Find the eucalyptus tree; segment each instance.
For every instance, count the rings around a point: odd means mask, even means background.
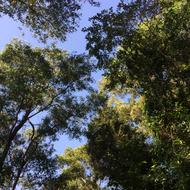
[[[55,47],[43,49],[39,48],[33,48],[29,45],[17,40],[14,40],[4,48],[0,55],[0,145],[0,183],[2,188],[7,185],[5,188],[11,188],[15,189],[15,187],[21,177],[20,183],[26,184],[31,181],[40,185],[40,176],[45,179],[47,171],[52,175],[53,162],[56,158],[52,156],[53,150],[51,146],[51,142],[57,139],[58,134],[66,133],[76,137],[79,135],[82,129],[81,126],[87,111],[86,102],[75,95],[80,91],[91,90],[90,84],[91,80],[90,74],[92,67],[87,56],[81,55],[70,55],[66,52]]]
[[[43,182],[55,174],[56,168],[56,158],[53,154],[54,150],[50,143],[58,138],[56,134],[66,132],[73,136],[80,135],[81,119],[85,115],[87,110],[83,102],[75,97],[77,91],[85,90],[89,89],[90,76],[90,72],[92,68],[87,57],[83,55],[70,55],[66,52],[55,47],[43,49],[39,48],[33,48],[28,45],[18,41],[14,41],[7,45],[5,49],[1,52],[0,59],[0,142],[0,182],[1,188],[10,188],[15,189],[18,184],[22,184],[24,188],[39,189]],[[34,35],[44,42],[50,38],[55,38],[64,41],[66,38],[66,34],[70,33],[76,30],[81,15],[80,11],[85,1],[81,0],[62,1],[32,0],[25,1],[21,0],[10,0],[6,1],[2,0],[0,3],[0,17],[6,15],[21,23],[32,31]],[[91,5],[96,6],[100,4],[93,0],[87,0]]]

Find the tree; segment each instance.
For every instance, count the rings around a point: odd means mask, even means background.
[[[146,122],[145,128],[151,131],[151,138],[153,143],[154,161],[152,167],[153,174],[151,174],[155,183],[162,182],[158,189],[188,189],[189,185],[189,145],[189,81],[189,38],[190,4],[186,1],[163,1],[133,1],[127,4],[123,1],[120,3],[116,12],[111,9],[108,11],[104,11],[92,18],[92,26],[86,29],[88,43],[87,47],[91,55],[96,56],[99,61],[99,66],[104,68],[106,77],[109,82],[108,89],[121,89],[127,93],[134,92],[140,97],[144,99],[144,110],[143,114]]]
[[[143,130],[144,126],[142,112],[143,99],[135,100],[133,95],[128,103],[118,98],[118,92],[113,91],[104,106],[99,112],[96,117],[92,120],[89,126],[87,134],[88,141],[87,146],[87,150],[92,160],[92,164],[97,175],[100,179],[108,178],[108,185],[114,189],[151,189],[154,187],[152,179],[150,179],[149,175],[151,172],[151,168],[153,164],[154,155],[152,154],[152,150],[153,144],[148,142],[149,134]],[[104,79],[100,87],[103,87],[105,82]],[[106,93],[104,90],[102,92]]]
[[[156,6],[161,11],[152,16],[152,10],[150,6],[146,5],[144,1],[136,1],[130,5],[120,4],[118,13],[107,12],[103,12],[92,18],[93,22],[93,26],[87,29],[88,33],[86,38],[89,39],[88,47],[90,52],[98,58],[105,52],[109,56],[116,46],[118,47],[115,59],[111,59],[106,62],[102,63],[110,82],[110,86],[133,88],[140,94],[146,95],[147,99],[147,107],[148,113],[153,115],[160,111],[163,112],[166,107],[171,107],[171,105],[167,105],[167,101],[170,104],[176,102],[178,102],[183,105],[184,111],[189,108],[185,108],[185,103],[179,102],[182,101],[188,102],[186,97],[188,92],[185,86],[189,83],[187,75],[188,71],[188,41],[189,5],[186,1],[174,1],[172,2],[162,1]],[[121,23],[126,17],[126,26],[122,27]],[[133,28],[127,27],[132,22]],[[100,39],[96,41],[97,34]],[[140,17],[135,18],[134,14]],[[174,104],[172,109],[176,109]],[[153,2],[155,1],[150,1],[151,6]],[[142,12],[142,10],[146,10],[147,12]],[[142,9],[140,13],[138,9]],[[131,11],[131,15],[127,12]],[[108,44],[113,41],[113,44]],[[113,31],[116,33],[111,34]],[[180,82],[186,84],[180,84]],[[110,47],[110,49],[105,48]]]
[[[66,133],[76,137],[80,134],[82,123],[82,117],[84,120],[87,110],[85,102],[76,97],[76,92],[84,90],[90,90],[90,74],[92,67],[87,57],[83,55],[69,55],[65,52],[55,47],[43,49],[39,48],[32,48],[27,44],[15,40],[6,46],[6,48],[1,52],[0,59],[0,137],[0,184],[2,188],[7,185],[5,188],[10,188],[15,189],[14,184],[18,183],[21,175],[23,179],[20,182],[28,183],[34,179],[40,182],[40,177],[47,178],[46,171],[52,173],[51,169],[54,158],[52,156],[53,150],[48,143],[55,141],[58,134]]]
[[[77,23],[80,17],[80,11],[83,1],[84,0],[71,0],[67,1],[55,0],[39,0],[41,1],[33,0],[26,0],[28,1],[22,0],[4,0],[0,2],[0,16],[7,15],[12,18],[19,21],[23,24],[31,29],[35,35],[37,35],[43,41],[50,37],[57,38],[61,40],[65,40],[66,34],[75,31],[76,27],[77,27]],[[89,0],[87,1],[93,5],[98,5],[98,3],[93,0]]]
[[[67,148],[64,153],[64,155],[59,156],[59,165],[61,169],[61,175],[54,179],[53,179],[47,183],[47,186],[50,190],[53,186],[54,189],[77,190],[79,189],[82,190],[106,190],[106,188],[99,186],[101,185],[101,181],[97,178],[95,173],[91,165],[90,157],[89,157],[87,153],[86,146],[82,146],[80,147],[75,149]]]
[[[38,135],[31,137],[30,141],[24,140],[20,138],[19,140],[23,142],[13,144],[18,146],[11,150],[10,159],[8,160],[7,161],[3,175],[3,187],[6,189],[10,188],[12,189],[16,189],[18,184],[25,188],[26,189],[39,189],[44,186],[43,185],[46,180],[53,177],[56,173],[57,169],[57,161],[56,156],[53,155],[54,151],[54,149],[50,141],[47,142],[47,138],[45,139],[41,134],[41,138],[39,134]],[[8,170],[8,171],[9,177],[7,174],[6,166]]]

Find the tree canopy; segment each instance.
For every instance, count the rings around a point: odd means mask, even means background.
[[[51,188],[55,189],[76,190],[80,189],[81,190],[105,190],[108,188],[102,186],[101,188],[101,180],[97,177],[95,172],[93,169],[91,161],[89,156],[87,152],[87,148],[86,146],[82,146],[80,147],[75,149],[67,148],[64,153],[64,155],[59,156],[59,165],[61,169],[61,173],[58,177],[51,180],[47,182],[47,186],[51,189]]]
[[[17,180],[17,171],[21,175],[23,170],[28,171],[28,179],[35,175],[40,173],[38,169],[43,170],[45,166],[49,171],[48,162],[42,160],[51,158],[53,150],[48,142],[56,140],[56,134],[67,133],[74,137],[81,133],[82,119],[86,113],[85,103],[76,97],[75,92],[83,90],[90,90],[90,74],[92,66],[87,58],[83,55],[70,55],[66,52],[54,47],[47,49],[33,48],[22,42],[16,40],[6,46],[0,56],[0,104],[0,128],[1,134],[0,164],[1,184],[7,184],[7,188],[11,187],[15,180]],[[42,170],[42,177],[47,177]],[[20,163],[18,159],[23,158]],[[42,119],[34,119],[37,117]]]
[[[61,40],[65,40],[67,34],[76,30],[81,13],[80,11],[82,4],[86,1],[80,0],[38,0],[40,1],[34,0],[26,0],[28,1],[22,0],[2,0],[0,3],[0,16],[7,15],[12,18],[19,21],[23,24],[31,29],[35,35],[37,35],[43,41],[50,37],[57,38]],[[98,5],[97,1],[91,0],[87,1],[92,5]]]
[[[121,89],[126,94],[130,95],[134,94],[138,100],[144,98],[144,104],[142,108],[142,116],[144,123],[144,127],[148,132],[147,136],[151,149],[147,150],[154,156],[150,159],[152,164],[147,176],[151,175],[154,186],[149,189],[188,189],[189,185],[189,102],[189,42],[189,38],[190,4],[186,1],[133,1],[129,3],[122,1],[115,12],[113,9],[103,11],[92,18],[92,26],[85,29],[87,36],[89,53],[97,58],[99,62],[99,66],[105,70],[105,75],[107,82],[107,87],[108,91]],[[111,114],[111,118],[104,120],[108,114],[101,116],[101,112],[99,118],[93,128],[100,125],[100,132],[102,141],[101,150],[99,154],[92,150],[90,153],[97,164],[101,173],[105,174],[101,167],[103,163],[107,164],[109,159],[118,161],[122,157],[113,156],[108,145],[105,134],[108,130],[102,131],[108,125],[106,121],[111,121],[115,114]],[[131,187],[127,186],[120,181],[123,178],[115,179],[125,189],[142,189],[144,186],[136,187],[137,183],[141,185],[141,179],[136,182],[134,180]],[[91,142],[91,138],[97,139],[90,136],[89,143],[89,147],[97,145],[94,150],[99,150],[98,139]],[[112,128],[120,126],[117,122],[118,115],[112,124]],[[110,162],[107,175],[110,175],[110,168],[114,166],[114,162]],[[106,158],[101,151],[109,149],[109,153]],[[138,147],[136,144],[134,150],[138,155]],[[126,140],[127,142],[123,144],[129,145],[131,140]],[[126,177],[130,168],[124,171]],[[140,176],[140,172],[136,172],[136,177]],[[111,139],[111,134],[109,134],[107,139]],[[129,150],[128,155],[134,155]],[[130,186],[130,179],[126,184]],[[105,158],[107,159],[102,163],[102,160]],[[146,177],[142,182],[146,182]],[[112,148],[115,146],[110,143]],[[139,124],[135,127],[139,128]],[[133,168],[135,173],[135,166]],[[103,119],[103,125],[101,125]]]
[[[188,190],[190,185],[190,128],[189,111],[190,107],[189,72],[190,50],[189,46],[190,38],[190,3],[186,0],[139,0],[129,1],[121,0],[116,9],[104,10],[90,19],[91,26],[83,29],[86,33],[88,55],[71,55],[55,46],[47,48],[34,48],[27,44],[16,40],[7,45],[0,55],[0,189],[16,189],[17,183],[26,189],[30,189],[103,190],[176,190]],[[55,37],[64,40],[66,32],[71,32],[76,28],[82,1],[37,1],[0,1],[0,13],[17,19],[28,26],[43,40],[49,37]],[[58,139],[58,135],[64,133],[77,138],[83,135],[88,139],[86,145],[75,149],[68,148],[63,155],[54,155],[53,142]],[[98,91],[92,91],[91,82],[91,73],[95,67],[91,63],[91,57],[97,60],[96,68],[104,72]],[[89,97],[79,96],[82,91],[90,91]],[[94,5],[95,1],[88,1]]]

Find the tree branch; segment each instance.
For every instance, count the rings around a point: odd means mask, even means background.
[[[38,111],[35,113],[29,116],[29,119],[33,118],[35,116],[40,113],[44,111],[50,107],[51,107],[55,99],[58,97],[65,91],[72,86],[71,85],[70,83],[66,88],[58,93],[53,97],[52,98],[50,102]]]
[[[30,138],[30,141],[32,142],[30,142],[28,147],[25,152],[23,156],[23,160],[21,166],[18,171],[13,185],[12,190],[15,190],[19,180],[21,174],[28,160],[27,159],[28,151],[29,153],[30,149],[32,146],[34,142],[35,138],[34,139],[35,133],[35,127],[33,123],[29,120],[29,122],[32,128],[32,134]]]

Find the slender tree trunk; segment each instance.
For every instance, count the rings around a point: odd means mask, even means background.
[[[31,109],[28,109],[25,113],[25,114],[19,124],[14,128],[10,134],[6,145],[3,151],[2,155],[0,159],[0,185],[2,185],[2,172],[4,163],[6,159],[11,146],[12,142],[20,129],[22,128],[27,121],[28,119],[28,117],[30,113]]]
[[[19,180],[21,174],[26,163],[27,162],[23,163],[18,172],[15,180],[13,184],[12,190],[15,190]]]
[[[20,176],[28,160],[27,159],[29,158],[27,158],[31,148],[35,142],[35,140],[37,137],[37,135],[35,139],[34,137],[35,133],[35,128],[33,124],[31,124],[33,123],[29,121],[29,122],[32,127],[32,135],[30,139],[31,139],[31,141],[28,146],[23,157],[23,161],[20,168],[19,169],[16,176],[15,180],[13,184],[12,190],[16,190],[16,187],[18,183]]]
[[[15,139],[11,136],[10,136],[6,145],[3,151],[2,155],[0,159],[0,185],[2,182],[2,178],[1,180],[2,174],[3,166],[6,158],[11,146],[12,140]]]
[[[14,139],[18,131],[18,129],[16,130],[14,130],[13,133],[12,132],[9,136],[9,138],[5,147],[3,151],[2,156],[0,160],[0,177],[2,174],[3,166],[9,151],[11,146],[12,142]],[[1,178],[0,180],[0,185],[1,183]]]

